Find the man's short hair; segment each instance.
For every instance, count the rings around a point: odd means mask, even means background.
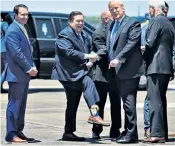
[[[169,8],[169,6],[167,2],[165,2],[165,7]]]
[[[28,10],[28,7],[26,5],[22,4],[19,4],[15,6],[13,10],[13,13],[18,14],[19,10],[20,7],[25,8]]]
[[[75,16],[79,15],[83,15],[82,12],[78,11],[73,11],[69,14],[68,21],[72,22],[73,21]]]
[[[150,0],[149,3],[149,7],[151,7],[159,9],[159,12],[160,10],[162,14],[164,12],[165,4],[164,0]]]

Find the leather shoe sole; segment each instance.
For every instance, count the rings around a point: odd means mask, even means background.
[[[153,139],[155,138],[152,139],[151,137],[149,138],[147,138],[142,141],[145,143],[165,143],[165,139],[161,138],[163,139],[160,138],[156,139],[157,138]]]
[[[8,143],[29,143],[27,141],[22,139],[18,137],[16,137],[10,140],[7,140]]]
[[[110,124],[106,122],[99,116],[90,116],[87,122],[91,124],[99,125],[104,126],[110,126]]]

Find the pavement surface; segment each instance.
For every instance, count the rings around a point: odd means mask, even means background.
[[[88,120],[90,114],[87,106],[83,97],[81,99],[78,110],[77,115],[77,131],[74,133],[80,136],[84,136],[87,140],[84,142],[69,142],[61,141],[62,135],[64,131],[64,124],[65,124],[64,120],[66,104],[66,98],[63,87],[58,81],[46,80],[32,80],[30,83],[30,87],[29,92],[26,113],[24,133],[29,137],[33,137],[39,141],[36,143],[26,143],[25,145],[86,145],[117,145],[121,146],[123,144],[118,144],[110,139],[109,138],[109,132],[110,128],[106,126],[101,134],[102,139],[97,141],[91,138],[92,132],[91,134],[92,125],[87,123],[87,118]],[[157,145],[171,145],[175,146],[175,115],[174,117],[175,109],[175,80],[169,83],[169,88],[167,92],[168,112],[169,137],[169,141],[164,144],[154,144]],[[138,91],[137,100],[137,109],[138,123],[139,143],[135,144],[126,144],[132,146],[146,146],[152,144],[147,144],[140,142],[144,139],[143,120],[143,102],[146,95],[146,91]],[[1,145],[9,145],[9,143],[6,143],[4,139],[6,130],[6,106],[8,101],[8,97],[7,93],[3,93],[0,98],[1,106],[1,116],[0,114],[1,122]],[[110,122],[110,104],[108,98],[105,108],[105,120]],[[124,115],[122,109],[122,123],[124,120]],[[8,89],[7,83],[3,86]],[[124,130],[122,126],[121,131]],[[16,143],[12,145],[17,145]],[[25,144],[18,144],[23,145]]]

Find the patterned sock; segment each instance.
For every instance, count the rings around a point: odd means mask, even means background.
[[[91,116],[99,116],[98,112],[98,108],[99,109],[97,105],[92,105],[94,106],[91,106],[90,110]]]

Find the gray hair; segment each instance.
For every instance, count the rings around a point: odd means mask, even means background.
[[[124,6],[123,2],[121,1],[123,0],[110,0],[108,4],[108,8],[110,4],[114,2],[117,2],[121,4],[121,6]]]
[[[154,8],[158,10],[159,10],[160,13],[164,13],[165,3],[165,1],[163,0],[150,0],[149,2],[149,6]]]

